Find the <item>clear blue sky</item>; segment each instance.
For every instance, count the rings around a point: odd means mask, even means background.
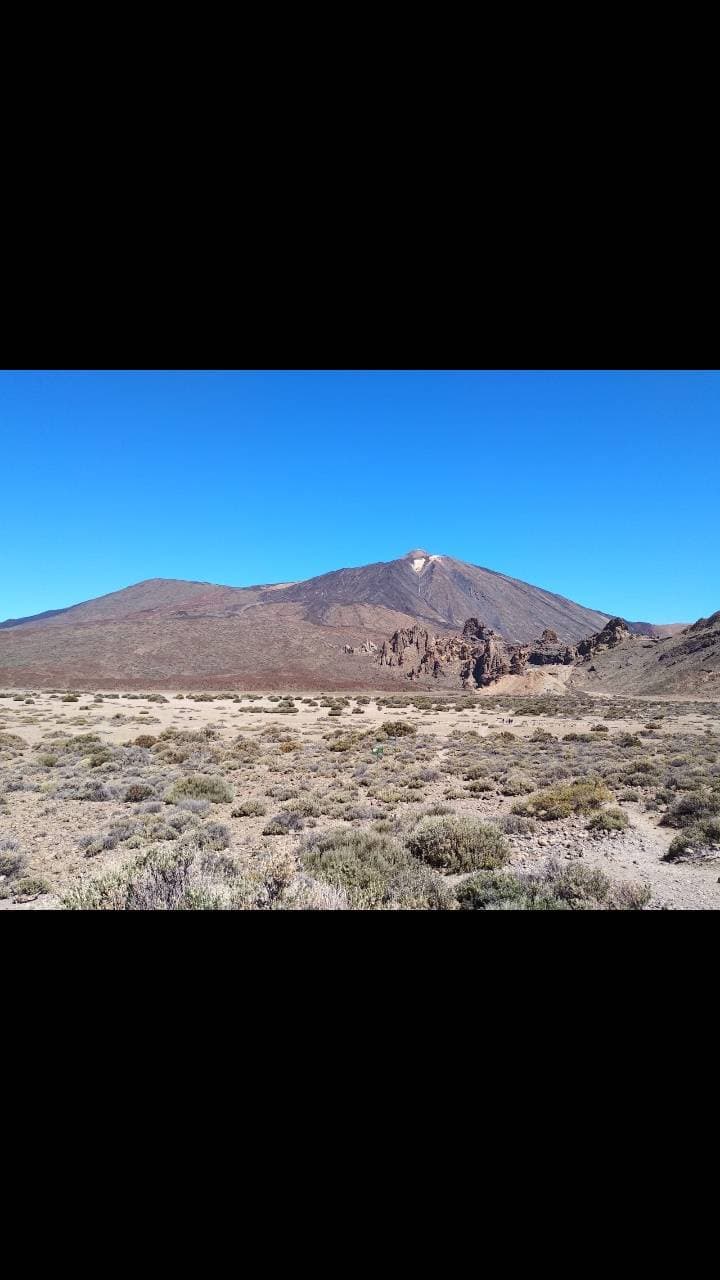
[[[0,434],[4,467],[0,507],[0,619],[69,605],[151,577],[186,578],[238,585],[300,579],[344,566],[394,558],[416,545],[501,571],[603,610],[649,621],[692,620],[720,608],[720,373],[707,372],[0,372]]]

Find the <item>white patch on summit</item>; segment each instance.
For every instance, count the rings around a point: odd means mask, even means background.
[[[426,562],[426,558],[422,557],[413,559],[412,563],[412,567],[415,572],[419,573],[422,569]]]

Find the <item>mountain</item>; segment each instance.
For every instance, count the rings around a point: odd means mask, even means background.
[[[445,555],[432,555],[421,549],[415,549],[398,559],[352,569],[342,569],[284,588],[281,593],[284,599],[303,603],[307,617],[318,623],[333,621],[338,608],[361,603],[390,608],[436,627],[461,627],[469,616],[476,616],[510,640],[520,642],[531,639],[546,627],[552,627],[564,641],[578,639],[602,626],[609,615],[583,607],[565,598],[488,569],[466,563]]]
[[[550,628],[563,643],[574,643],[603,627],[611,616],[494,571],[415,548],[399,559],[330,572],[307,580],[240,588],[193,581],[152,579],[87,602],[0,624],[0,685],[70,685],[74,683],[136,688],[146,686],[282,688],[352,687],[359,679],[365,687],[383,687],[377,671],[354,664],[351,671],[336,660],[346,644],[358,648],[365,640],[380,645],[393,631],[419,624],[440,633],[460,627],[473,616],[514,644],[529,642]]]

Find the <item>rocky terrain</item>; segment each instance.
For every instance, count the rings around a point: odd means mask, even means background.
[[[271,694],[185,691],[64,693],[0,689],[0,910],[720,910],[720,709],[717,703],[568,693],[564,697],[495,695],[491,690],[451,693],[435,681],[400,694]]]
[[[720,611],[665,638],[637,636],[622,628],[615,634],[611,643],[600,645],[587,652],[579,645],[584,660],[573,674],[573,682],[589,690],[681,696],[691,694],[711,699],[720,699]]]
[[[549,628],[532,644],[514,644],[475,618],[467,619],[461,634],[434,634],[417,625],[396,630],[377,652],[373,661],[382,670],[393,671],[412,682],[434,680],[465,689],[487,689],[510,677],[517,677],[515,692],[528,692],[522,680],[533,668],[546,667],[558,676],[565,667],[564,688],[575,686],[618,692],[679,694],[698,693],[712,698],[720,696],[720,612],[666,637],[634,633],[629,624],[619,617],[610,619],[600,630],[581,640],[577,645],[565,643]]]
[[[555,631],[546,628],[535,644],[513,644],[475,618],[466,620],[461,636],[437,636],[419,627],[398,630],[381,648],[375,660],[379,667],[398,668],[411,681],[426,679],[454,679],[463,688],[486,688],[507,675],[523,676],[529,665],[544,665],[565,666],[577,660],[578,648],[560,641]]]
[[[490,570],[416,548],[396,560],[331,572],[302,582],[240,588],[156,578],[81,604],[0,623],[0,684],[63,688],[80,682],[106,688],[163,688],[175,682],[189,688],[289,689],[299,685],[311,689],[395,688],[395,672],[388,666],[364,660],[394,632],[419,627],[435,634],[452,634],[470,618],[478,618],[488,633],[490,671],[498,649],[506,645],[541,655],[543,633],[555,635],[559,646],[571,647],[606,625],[609,615]],[[337,660],[348,648],[358,660],[350,663]],[[629,625],[659,634],[662,629],[639,623]]]

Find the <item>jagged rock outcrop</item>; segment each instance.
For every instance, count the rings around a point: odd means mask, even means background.
[[[478,687],[484,687],[499,679],[504,675],[510,673],[511,661],[510,648],[502,638],[490,629],[483,629],[483,634],[477,636],[477,647],[472,667],[472,676]]]
[[[602,630],[581,641],[577,647],[577,652],[580,657],[587,658],[602,650],[614,648],[629,638],[632,634],[627,624],[621,617],[615,617],[610,619]]]
[[[541,637],[529,648],[527,662],[531,665],[567,665],[577,660],[578,652],[576,646],[566,644],[560,641],[556,632],[549,628],[544,630]]]
[[[487,687],[507,675],[524,675],[528,666],[555,665],[570,665],[603,649],[615,647],[631,634],[627,625],[621,618],[611,619],[601,631],[581,642],[577,647],[561,641],[553,629],[545,628],[539,639],[530,644],[516,644],[508,641],[476,617],[467,618],[460,635],[435,635],[419,626],[398,630],[384,643],[376,660],[380,666],[401,667],[405,676],[412,681],[430,678],[456,677],[464,688]]]

